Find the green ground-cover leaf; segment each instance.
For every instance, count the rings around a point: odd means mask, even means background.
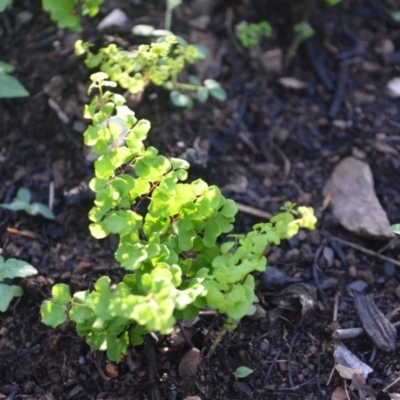
[[[8,6],[12,4],[12,0],[0,0],[0,13],[4,11]],[[1,73],[1,69],[0,67],[0,71]]]
[[[245,378],[254,372],[253,370],[247,367],[243,366],[237,368],[234,374],[236,378]]]
[[[395,224],[391,226],[391,229],[394,233],[399,234],[400,234],[400,224]]]
[[[66,307],[63,305],[57,304],[51,301],[47,301],[42,304],[40,309],[42,322],[45,324],[55,328],[59,325],[65,322],[67,318],[66,315]]]
[[[30,214],[35,216],[39,214],[48,219],[55,219],[55,216],[53,212],[46,205],[39,203],[32,203],[26,207],[26,211]]]
[[[7,98],[24,97],[29,96],[29,93],[16,78],[6,73],[0,71],[0,98]],[[4,71],[4,66],[3,69]]]
[[[52,287],[52,299],[55,304],[63,305],[63,306],[67,304],[71,301],[71,296],[69,286],[65,284],[58,284]]]
[[[4,258],[0,255],[0,282],[7,278],[11,278],[10,279],[19,277],[22,278],[34,275],[38,273],[38,272],[33,266],[26,262],[18,259],[11,258],[4,262]]]
[[[14,292],[13,288],[9,285],[1,283],[0,284],[0,312],[2,312],[6,311],[14,296]]]
[[[73,321],[79,324],[82,324],[90,320],[90,319],[94,319],[94,313],[88,308],[84,306],[75,306],[77,307],[72,307],[69,314],[69,318]]]

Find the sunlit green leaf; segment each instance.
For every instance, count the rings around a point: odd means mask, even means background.
[[[24,188],[20,188],[17,193],[16,198],[17,199],[23,202],[30,203],[31,199],[31,195],[30,191],[26,188],[22,187]]]
[[[394,233],[399,234],[400,234],[400,224],[395,224],[391,226],[391,229]]]
[[[197,98],[201,103],[205,103],[208,99],[209,95],[209,91],[206,87],[202,87],[198,89],[197,94]]]
[[[193,101],[189,96],[178,91],[173,91],[170,93],[170,97],[171,101],[175,106],[185,108],[191,109],[193,106]]]
[[[58,304],[56,304],[51,301],[45,301],[42,305],[40,309],[42,322],[45,324],[55,328],[59,325],[65,322],[66,320],[65,306]]]
[[[236,378],[245,378],[254,372],[253,370],[247,367],[243,366],[236,368],[235,374],[234,372]]]
[[[39,203],[31,203],[26,209],[27,212],[32,215],[36,215],[39,214],[46,218],[51,219],[55,219],[55,216],[51,210],[46,205]]]
[[[64,305],[68,304],[71,300],[71,296],[69,286],[65,284],[58,284],[53,286],[52,291],[52,298],[53,302],[60,305]]]
[[[9,258],[6,262],[0,255],[0,282],[7,278],[11,278],[10,279],[18,277],[24,278],[29,276],[36,275],[38,272],[33,266],[23,260],[19,260],[14,258]]]
[[[29,93],[16,78],[12,76],[5,73],[0,72],[0,98],[7,98],[24,97],[29,96]]]
[[[208,79],[204,81],[205,88],[206,87],[207,88],[211,96],[218,100],[222,101],[226,101],[227,95],[225,91],[217,81],[210,79]]]
[[[2,312],[6,311],[14,296],[13,291],[13,289],[8,285],[1,283],[0,284],[0,312]]]

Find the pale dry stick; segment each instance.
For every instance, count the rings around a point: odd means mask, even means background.
[[[51,211],[53,211],[54,203],[54,189],[55,191],[54,185],[54,181],[51,181],[49,187],[49,195],[48,206]]]
[[[331,371],[330,375],[326,384],[326,386],[329,386],[330,384],[330,382],[333,376],[335,370],[335,366],[334,366]]]
[[[333,322],[337,322],[338,314],[338,310],[339,298],[340,294],[338,291],[335,295],[334,302],[333,318]]]
[[[386,244],[377,251],[378,254],[380,254],[389,249],[391,250],[395,249],[400,239],[398,236],[397,236],[392,239]]]
[[[384,388],[381,390],[384,392],[387,390],[399,381],[400,381],[400,377],[398,377],[398,378],[394,380],[394,381]]]
[[[338,242],[347,246],[355,249],[365,254],[390,262],[395,265],[400,267],[400,261],[395,260],[391,258],[381,255],[376,252],[367,249],[363,247],[347,241],[345,240],[332,235],[329,235],[332,239]]]
[[[249,206],[236,202],[237,207],[239,211],[255,216],[262,218],[269,219],[273,216],[269,213],[265,211]]]
[[[345,379],[343,379],[344,383],[344,389],[348,400],[350,400],[350,398],[347,388],[347,383]]]
[[[337,329],[333,332],[332,337],[335,340],[339,340],[350,339],[358,337],[365,333],[364,329],[361,327],[355,327],[357,328]],[[392,324],[395,329],[396,327],[396,329],[400,327],[400,321],[398,321]]]
[[[360,327],[355,328],[341,329],[336,329],[332,334],[332,338],[335,340],[342,340],[354,338],[359,336],[363,334],[364,333],[364,329]]]

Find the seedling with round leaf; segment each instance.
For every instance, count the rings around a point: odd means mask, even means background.
[[[11,203],[7,204],[0,204],[0,207],[6,209],[13,211],[20,211],[22,210],[33,216],[40,215],[48,219],[55,219],[53,212],[45,205],[37,202],[31,203],[31,195],[30,191],[26,188],[20,188],[18,191],[16,196]]]

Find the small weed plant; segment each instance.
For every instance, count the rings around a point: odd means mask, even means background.
[[[116,82],[123,88],[134,94],[142,92],[150,82],[156,85],[161,86],[170,91],[170,99],[176,107],[193,108],[193,98],[187,93],[193,93],[198,101],[204,103],[211,97],[221,101],[226,100],[226,92],[216,80],[206,79],[202,84],[196,76],[190,75],[187,83],[179,82],[178,77],[187,65],[206,57],[206,49],[201,46],[190,45],[183,39],[172,34],[169,30],[171,25],[172,13],[175,8],[181,4],[182,0],[166,0],[165,30],[156,29],[147,25],[140,25],[134,28],[133,32],[139,36],[149,36],[154,41],[149,44],[140,45],[137,51],[125,51],[112,44],[107,47],[102,48],[95,54],[90,51],[91,43],[86,43],[80,40],[76,44],[76,55],[86,55],[85,63],[90,68],[96,68],[108,74],[111,79]],[[87,15],[93,17],[98,13],[100,7],[104,0],[42,0],[43,9],[49,12],[52,20],[56,22],[59,28],[66,28],[76,31],[82,31],[81,17]],[[17,80],[10,75],[13,70],[12,66],[0,61],[0,98],[29,96],[29,94]],[[0,12],[4,11],[8,6],[12,4],[12,0],[0,0]]]
[[[255,298],[253,272],[266,270],[265,248],[270,244],[279,245],[282,239],[291,238],[302,227],[313,229],[316,221],[311,208],[294,206],[287,202],[282,212],[268,222],[255,225],[251,232],[241,235],[229,235],[224,243],[222,236],[231,232],[237,208],[235,202],[224,197],[216,186],[209,186],[201,179],[186,184],[189,165],[185,160],[164,157],[153,147],[146,147],[144,143],[150,128],[148,120],[137,120],[133,112],[126,106],[124,97],[104,89],[117,84],[108,80],[107,74],[99,72],[91,76],[92,82],[89,92],[96,88],[98,93],[85,109],[85,117],[93,120],[84,135],[86,144],[93,147],[99,158],[94,164],[95,176],[89,185],[96,194],[94,205],[89,214],[91,234],[99,240],[112,233],[119,236],[119,244],[115,257],[127,273],[119,283],[112,283],[108,276],[100,277],[92,290],[81,291],[71,295],[68,285],[58,284],[52,288],[52,299],[41,305],[42,322],[54,328],[67,320],[74,321],[79,336],[85,336],[88,344],[106,352],[110,359],[118,362],[130,346],[142,343],[142,334],[154,331],[169,334],[177,320],[193,318],[207,306],[227,316],[227,327],[234,328],[239,320],[246,315]],[[120,146],[121,119],[127,130],[124,143]]]
[[[301,43],[306,40],[313,36],[315,32],[314,30],[308,22],[304,21],[297,23],[293,26],[293,30],[295,34],[295,37],[293,41],[286,54],[284,64],[287,66],[296,54]]]
[[[20,278],[24,278],[29,276],[36,275],[38,271],[31,265],[23,261],[11,258],[6,261],[0,255],[0,312],[6,311],[13,298],[22,296],[23,292],[20,286],[12,284],[10,285],[4,282],[5,280],[9,279]]]
[[[204,58],[204,54],[194,45],[189,45],[181,39],[173,35],[167,35],[150,44],[140,45],[137,50],[132,52],[124,51],[113,44],[101,49],[95,54],[90,51],[91,44],[80,41],[76,42],[76,55],[86,55],[85,63],[89,69],[97,68],[106,73],[112,81],[116,82],[123,88],[134,94],[142,92],[150,82],[163,87],[170,91],[171,102],[176,106],[189,108],[193,107],[193,99],[185,93],[190,92],[195,93],[197,100],[204,103],[211,96],[222,101],[226,99],[226,93],[216,80],[206,79],[202,85],[194,75],[189,77],[190,83],[179,82],[178,77],[187,64],[193,63],[197,60]]]
[[[41,215],[46,218],[51,219],[55,219],[53,212],[45,205],[37,202],[31,203],[31,195],[30,191],[26,188],[20,188],[18,191],[16,196],[10,204],[0,204],[0,207],[6,209],[13,211],[20,211],[22,210],[33,216],[37,215]]]
[[[254,48],[259,46],[262,39],[271,37],[273,32],[272,26],[266,21],[262,21],[258,23],[248,23],[247,21],[243,21],[236,25],[236,35],[240,42],[243,47],[248,48]]]

